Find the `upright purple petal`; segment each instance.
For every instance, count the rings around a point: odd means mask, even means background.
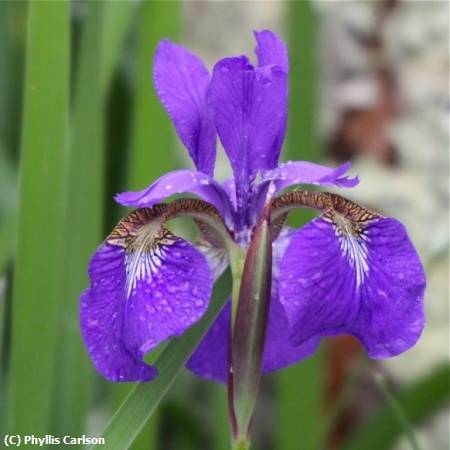
[[[262,372],[269,373],[287,367],[307,357],[317,349],[318,339],[313,338],[299,346],[293,344],[290,339],[291,332],[286,313],[278,298],[278,279],[280,271],[280,261],[293,233],[284,231],[274,244],[273,253],[273,266],[272,295],[269,313],[268,327],[265,345]],[[231,314],[231,300],[229,300],[188,362],[186,367],[198,376],[222,383],[227,381],[227,364]]]
[[[299,344],[314,337],[342,334],[351,334],[360,339],[371,358],[384,358],[397,355],[414,345],[421,333],[424,324],[423,301],[425,285],[425,275],[418,256],[403,226],[395,219],[379,217],[354,226],[348,222],[332,223],[326,218],[315,219],[297,232],[293,238],[284,256],[281,268],[280,299],[286,311],[293,330],[292,338],[294,343]]]
[[[267,66],[255,69],[245,56],[233,58],[226,58],[218,62],[215,66],[208,96],[210,105],[217,131],[230,161],[235,176],[238,210],[242,211],[246,208],[251,185],[258,171],[270,169],[276,166],[280,152],[285,130],[287,113],[287,74],[278,66]]]
[[[115,200],[120,204],[137,208],[151,207],[156,204],[175,194],[190,193],[198,195],[200,198],[210,203],[217,208],[229,227],[233,228],[233,208],[230,203],[228,195],[216,181],[204,173],[188,170],[178,170],[166,174],[162,176],[145,189],[140,191],[129,191],[115,195]]]
[[[194,162],[197,169],[209,175],[213,175],[216,152],[216,136],[215,129],[208,110],[206,99],[206,95],[210,80],[209,72],[198,57],[179,45],[173,44],[167,39],[161,41],[157,48],[154,63],[154,81],[156,90],[161,101],[172,120],[178,135],[185,146]]]
[[[148,226],[147,215],[136,212],[127,216],[125,226],[120,224],[93,256],[89,267],[90,287],[82,294],[80,306],[80,318],[82,334],[87,348],[97,370],[110,381],[148,381],[157,375],[156,369],[143,363],[143,356],[163,341],[173,336],[178,336],[200,319],[208,307],[212,286],[212,275],[205,257],[190,244],[166,231],[150,242],[149,238],[154,229]]]
[[[255,31],[254,33],[257,43],[255,50],[255,52],[258,58],[258,66],[260,67],[272,65],[277,65],[287,74],[289,70],[288,50],[285,44],[276,34],[269,30],[263,30],[261,31]]]

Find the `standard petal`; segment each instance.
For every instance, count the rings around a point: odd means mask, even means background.
[[[227,194],[217,182],[207,175],[203,173],[189,170],[179,170],[165,174],[145,189],[140,191],[129,191],[115,195],[115,200],[120,204],[137,208],[143,208],[150,207],[165,200],[168,197],[176,194],[187,193],[196,194],[202,199],[210,203],[218,209],[228,226],[233,228],[233,211]]]
[[[166,339],[179,335],[201,318],[208,306],[212,287],[212,275],[205,257],[189,243],[163,229],[153,240],[155,229],[148,212],[143,213],[138,210],[125,217],[91,259],[89,270],[90,286],[81,297],[80,314],[81,327],[86,346],[97,370],[110,381],[148,381],[157,375],[156,369],[143,363],[144,355]]]
[[[285,229],[274,244],[273,255],[273,266],[272,295],[269,313],[268,327],[265,345],[262,372],[269,373],[287,367],[309,356],[316,350],[319,340],[315,338],[311,339],[299,346],[294,345],[289,338],[291,333],[286,313],[278,298],[278,285],[279,267],[282,256],[290,240],[292,232]],[[198,376],[222,383],[226,383],[227,377],[227,366],[231,313],[231,301],[228,301],[220,314],[188,362],[186,367]]]
[[[277,163],[285,131],[287,112],[287,74],[278,66],[267,66],[256,69],[251,65],[245,56],[233,58],[226,58],[218,62],[215,66],[208,96],[209,103],[217,130],[232,167],[236,183],[238,209],[243,210],[247,205],[250,187],[258,171],[274,168]]]
[[[286,45],[276,34],[269,30],[263,30],[261,31],[255,31],[254,33],[257,43],[255,50],[255,52],[258,58],[258,66],[261,67],[271,65],[278,65],[287,74],[289,69],[288,53]]]
[[[419,337],[424,325],[423,300],[425,285],[425,275],[418,256],[403,226],[395,219],[379,217],[356,225],[342,220],[336,224],[324,217],[313,220],[294,235],[281,264],[280,299],[285,309],[293,330],[292,341],[299,344],[313,337],[352,334],[362,342],[371,358],[382,358],[394,356],[413,346]]]
[[[207,106],[206,95],[210,81],[210,74],[200,59],[184,48],[165,39],[161,41],[157,48],[154,63],[154,81],[156,90],[161,101],[172,120],[178,135],[186,147],[198,170],[212,176],[214,169],[216,150],[216,132]]]

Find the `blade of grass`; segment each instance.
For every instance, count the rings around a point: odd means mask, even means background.
[[[63,433],[79,434],[83,431],[92,396],[93,382],[93,370],[81,340],[78,324],[78,300],[82,291],[87,285],[87,265],[91,255],[102,239],[104,204],[104,117],[107,92],[135,5],[133,2],[108,2],[89,2],[87,18],[82,33],[78,67],[75,82],[71,129],[71,144],[68,162],[69,168],[65,235],[65,254],[71,270],[66,272],[64,282],[65,287],[63,316],[65,320],[63,327],[64,338],[62,342],[64,347],[59,349],[64,361],[61,368],[58,402],[56,410],[65,412],[55,417],[55,428]]]
[[[103,445],[99,444],[93,448],[107,450],[123,450],[129,448],[132,443],[169,389],[180,371],[191,354],[195,349],[202,337],[214,320],[227,299],[225,292],[230,292],[225,288],[231,285],[231,278],[228,270],[219,279],[214,288],[210,306],[204,317],[193,327],[186,331],[182,337],[170,341],[155,362],[159,372],[158,377],[150,383],[143,383],[137,384],[122,404],[111,420],[102,435],[107,442]]]
[[[177,38],[180,25],[181,6],[180,2],[146,2],[142,3],[141,18],[138,31],[137,79],[134,90],[131,133],[130,140],[130,150],[127,173],[126,189],[141,189],[166,172],[174,169],[177,165],[178,159],[175,152],[174,139],[175,133],[168,117],[158,99],[153,86],[152,75],[152,63],[157,43],[164,37]]]
[[[418,425],[424,422],[440,409],[449,403],[449,395],[450,365],[445,365],[436,368],[416,382],[404,388],[395,395],[396,406],[394,411],[391,404],[386,404],[370,417],[356,431],[348,440],[342,448],[346,450],[370,450],[389,449],[404,430],[404,425],[398,419],[397,413],[399,408],[412,425]]]
[[[0,106],[0,143],[5,146],[5,159],[17,162],[19,151],[19,140],[20,136],[23,77],[23,69],[26,32],[25,31],[27,14],[27,2],[3,1],[0,4],[0,93],[1,97]]]
[[[155,93],[152,81],[151,66],[157,43],[165,36],[175,40],[178,35],[181,7],[180,2],[162,2],[143,2],[140,7],[136,33],[136,76],[132,94],[132,118],[130,134],[130,141],[124,189],[142,189],[168,170],[173,170],[177,164],[173,142],[174,133],[168,117],[165,113]],[[157,433],[158,421],[155,415],[136,440],[132,448],[138,450],[144,447],[148,450],[157,448]],[[113,389],[114,403],[117,408],[131,389],[126,385],[115,385]],[[161,149],[164,149],[164,157],[161,157]]]
[[[20,171],[20,191],[17,259],[14,279],[12,331],[10,429],[16,433],[45,435],[49,431],[50,411],[54,379],[55,349],[58,327],[57,315],[61,297],[63,205],[64,181],[64,160],[67,141],[67,124],[69,93],[69,4],[65,2],[29,2],[29,8],[26,65],[25,98]]]
[[[289,81],[289,125],[287,131],[287,158],[317,161],[320,157],[320,142],[318,130],[318,97],[317,84],[318,80],[317,47],[317,40],[318,18],[314,12],[311,0],[306,0],[298,2],[291,2],[287,3],[288,25],[288,42],[290,66]]]
[[[302,159],[317,162],[321,157],[317,128],[317,93],[316,34],[317,21],[310,1],[286,3],[288,18],[288,39],[290,52],[289,121],[287,133],[287,159]],[[276,375],[278,408],[275,442],[276,448],[280,450],[309,450],[316,449],[320,439],[324,385],[324,352],[320,351],[315,355]],[[296,211],[289,218],[289,224],[298,227],[312,218],[313,214],[305,210]]]

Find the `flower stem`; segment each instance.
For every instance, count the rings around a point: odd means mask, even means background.
[[[232,450],[248,450],[250,447],[250,441],[245,437],[238,437],[236,441],[233,442]]]

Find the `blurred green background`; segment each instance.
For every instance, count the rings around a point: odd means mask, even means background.
[[[87,284],[87,265],[92,252],[125,212],[111,198],[119,191],[143,188],[166,171],[191,166],[152,88],[151,67],[154,49],[160,38],[170,37],[202,56],[210,68],[221,56],[253,52],[252,29],[271,28],[286,39],[290,54],[290,116],[283,158],[336,162],[351,159],[362,181],[348,196],[404,221],[422,257],[429,277],[426,303],[428,323],[423,338],[411,352],[387,362],[370,362],[351,338],[342,337],[327,341],[313,358],[264,379],[254,426],[254,450],[305,450],[322,449],[373,450],[413,448],[405,435],[415,434],[416,449],[448,449],[448,237],[448,2],[395,1],[295,2],[1,1],[0,6],[0,437],[7,433],[98,436],[130,389],[129,385],[109,384],[95,373],[83,346],[78,329],[78,297]],[[193,377],[189,372],[183,371],[132,447],[138,450],[220,450],[229,448],[225,388]],[[215,174],[223,180],[229,169],[221,152]],[[297,226],[309,218],[298,214],[291,221]]]

